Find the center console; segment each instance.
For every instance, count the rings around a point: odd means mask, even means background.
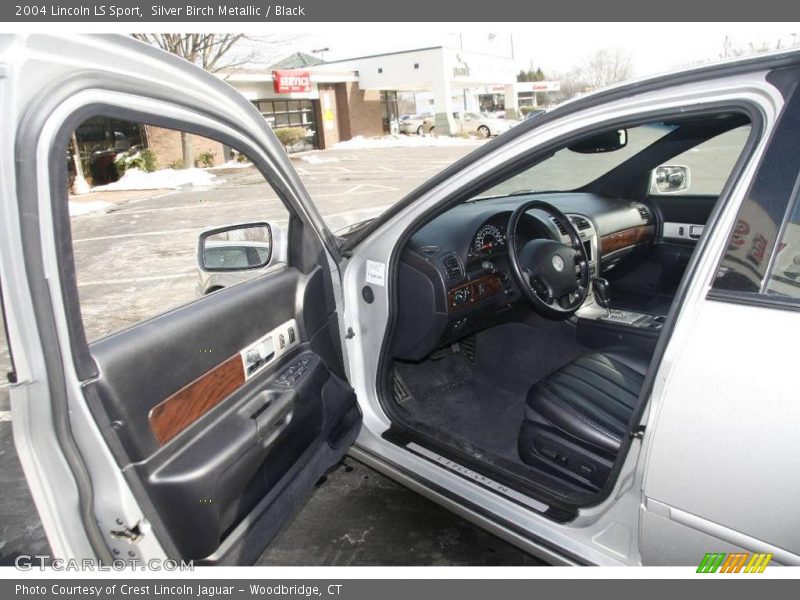
[[[590,297],[577,313],[577,342],[591,348],[605,348],[620,345],[638,348],[651,354],[654,350],[666,318],[664,315],[652,314],[628,310],[621,310],[608,307],[608,298],[597,297],[597,289],[604,287],[594,281],[595,301]]]

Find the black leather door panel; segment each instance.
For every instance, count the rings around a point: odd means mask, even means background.
[[[612,292],[619,300],[618,307],[650,312],[665,313],[668,308],[688,265],[698,239],[717,201],[717,196],[697,195],[661,195],[648,197],[647,202],[655,212],[658,226],[656,240],[645,252],[631,259],[617,271],[607,275],[613,284]]]
[[[341,378],[341,358],[336,349],[338,321],[325,292],[325,271],[317,266],[308,275],[288,267],[221,291],[109,337],[90,346],[101,376],[87,386],[86,396],[103,429],[121,467],[144,488],[161,526],[182,559],[202,559],[216,552],[222,543],[231,544],[230,536],[247,534],[238,524],[265,518],[278,521],[287,515],[272,515],[262,500],[279,495],[312,454],[336,460],[346,451],[336,444],[361,423],[353,389]],[[160,403],[217,371],[222,364],[241,370],[241,381],[172,438],[156,438],[147,415]],[[296,323],[296,341],[274,360],[245,378],[242,352],[287,321]],[[207,393],[193,396],[202,402],[215,390],[213,380]],[[314,463],[314,473],[333,465]],[[271,540],[261,539],[264,548]]]
[[[686,196],[680,195],[662,195],[658,196],[650,196],[647,201],[660,216],[661,222],[683,223],[704,225],[707,221],[717,200],[717,196],[699,195]]]

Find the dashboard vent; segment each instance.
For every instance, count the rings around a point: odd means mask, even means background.
[[[586,219],[582,217],[578,216],[569,217],[573,223],[579,231],[589,229],[591,226],[590,222]]]
[[[461,280],[464,276],[464,270],[458,257],[453,254],[446,255],[442,261],[445,271],[445,275],[448,283],[452,283]]]
[[[637,209],[644,223],[649,223],[650,215],[649,217],[649,212],[647,208],[643,206],[638,206]]]
[[[551,221],[555,224],[562,236],[567,236],[568,232],[565,225],[559,221],[559,220],[552,216],[550,216]]]

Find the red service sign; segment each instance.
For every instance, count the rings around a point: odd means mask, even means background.
[[[279,94],[286,93],[311,92],[311,81],[309,72],[300,70],[274,70],[273,76],[274,91]]]

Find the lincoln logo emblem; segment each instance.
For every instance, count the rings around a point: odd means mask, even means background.
[[[563,270],[564,266],[564,262],[562,258],[558,255],[554,255],[552,259],[552,263],[554,268],[559,272]]]

